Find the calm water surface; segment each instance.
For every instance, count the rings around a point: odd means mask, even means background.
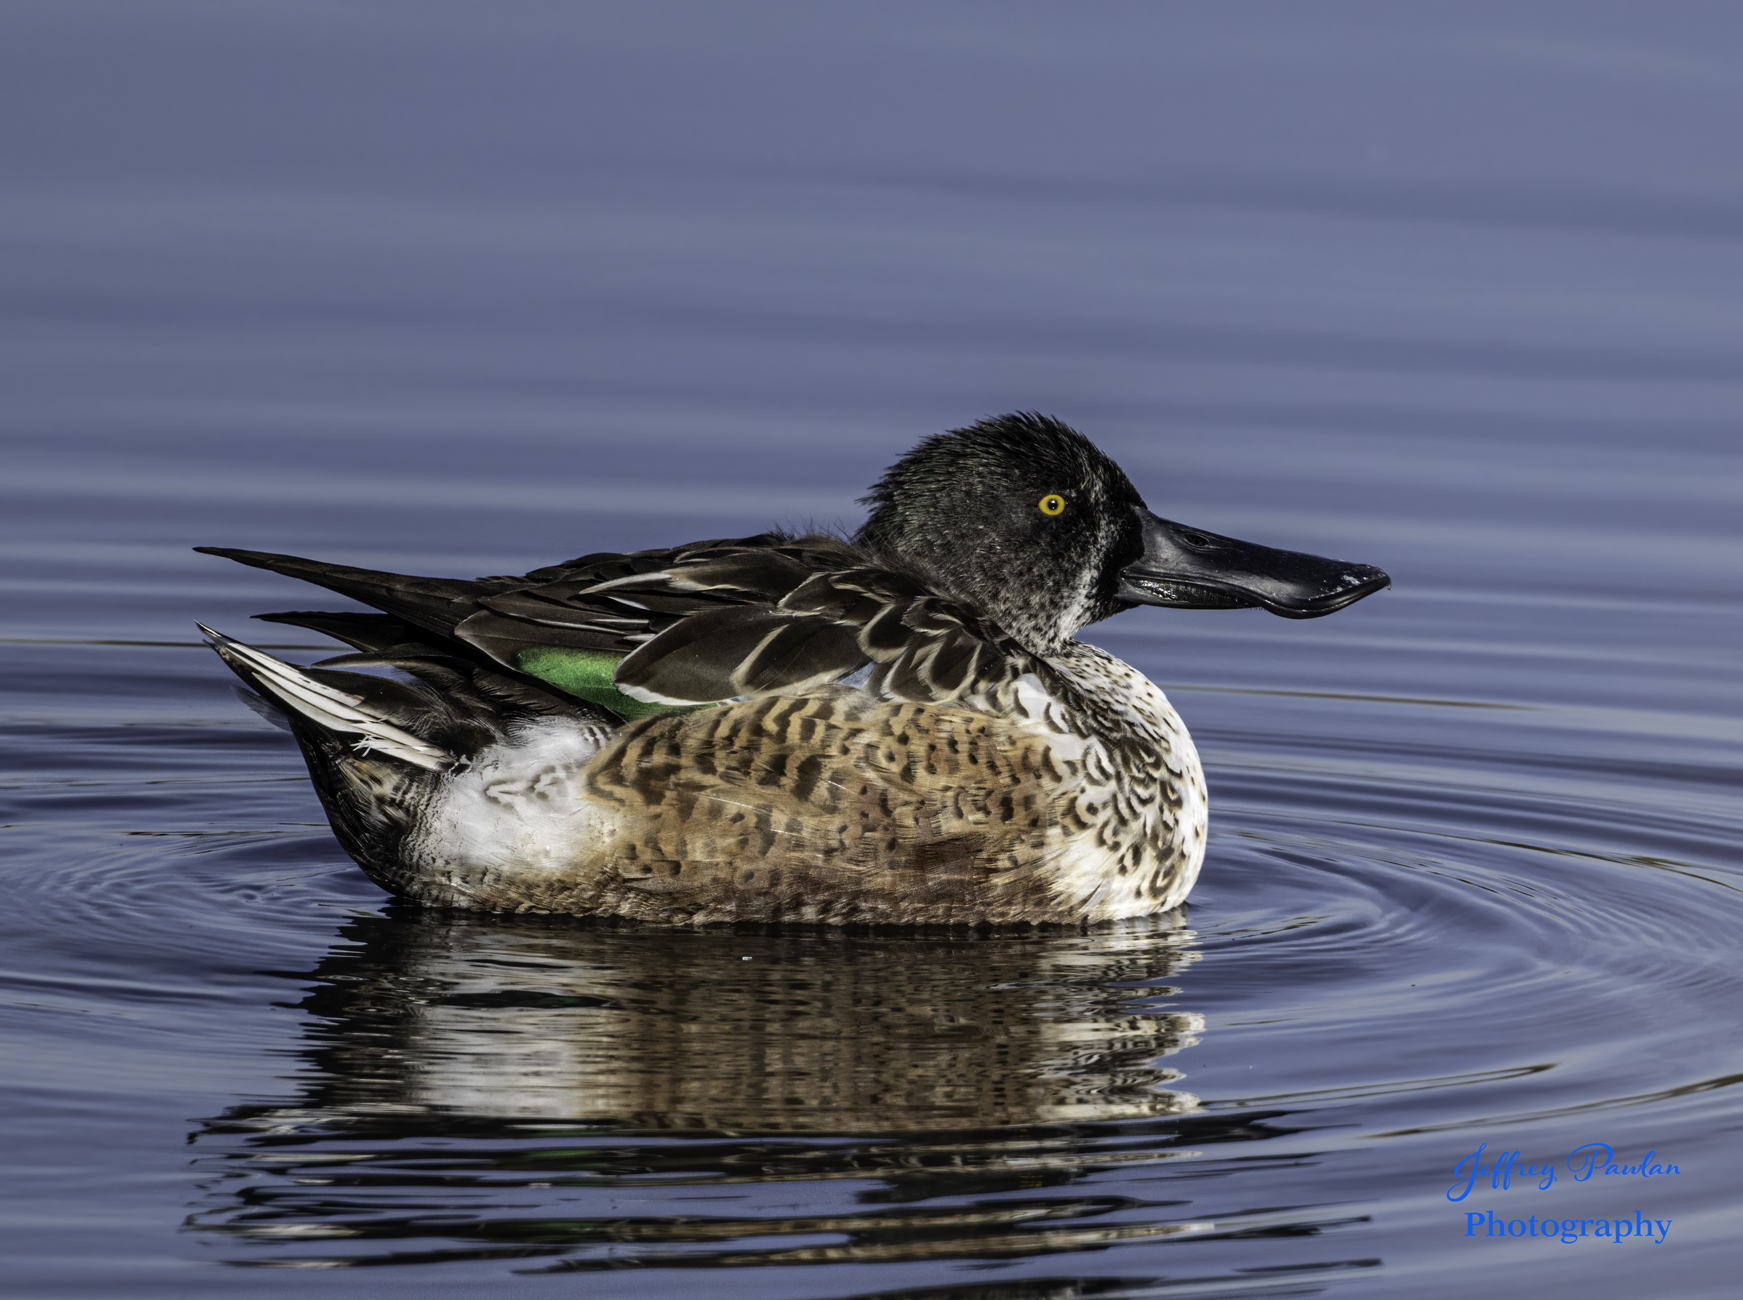
[[[1743,17],[1720,5],[792,6],[23,2],[9,9],[0,246],[4,778],[0,778],[5,1281],[26,1296],[739,1295],[765,1297],[1732,1295],[1739,1266],[1739,995],[1743,417]],[[515,572],[574,555],[858,517],[853,498],[919,435],[1013,407],[1053,411],[1098,439],[1162,514],[1239,537],[1384,565],[1396,588],[1325,621],[1140,609],[1091,632],[1170,691],[1207,759],[1212,849],[1188,909],[1100,933],[1006,937],[689,933],[424,913],[388,904],[335,846],[291,742],[241,707],[193,619],[313,659],[315,637],[247,618],[333,599],[187,550],[229,544],[432,574]],[[1598,1142],[1631,1172],[1576,1177],[1569,1153]]]

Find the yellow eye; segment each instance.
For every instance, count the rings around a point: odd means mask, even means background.
[[[1050,516],[1057,516],[1063,513],[1066,507],[1066,502],[1063,496],[1057,493],[1048,493],[1041,498],[1037,504],[1040,511],[1044,514]]]

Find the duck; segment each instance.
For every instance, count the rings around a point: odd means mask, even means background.
[[[1209,815],[1203,769],[1188,731],[1162,691],[1137,670],[1077,636],[1087,626],[1142,605],[1179,609],[1261,608],[1289,619],[1324,617],[1390,585],[1384,570],[1235,540],[1155,516],[1121,468],[1085,436],[1053,416],[1018,411],[924,438],[872,486],[857,533],[775,531],[637,552],[596,552],[525,574],[466,580],[411,576],[229,547],[195,549],[315,584],[369,607],[371,612],[281,612],[256,617],[328,635],[351,651],[301,667],[199,625],[252,704],[294,735],[338,842],[378,887],[424,907],[498,913],[550,913],[677,926],[1082,927],[1171,911],[1188,897],[1203,864]]]

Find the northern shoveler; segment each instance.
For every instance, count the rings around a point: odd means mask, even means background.
[[[1019,412],[926,439],[889,470],[865,499],[871,516],[853,538],[775,533],[632,553],[595,553],[522,576],[456,580],[404,576],[251,551],[199,549],[321,585],[383,612],[261,615],[346,641],[356,652],[297,668],[204,627],[216,651],[295,733],[340,843],[382,888],[428,905],[503,912],[557,912],[675,923],[1076,924],[1166,911],[1187,897],[1206,846],[1206,798],[1201,766],[1187,731],[1160,689],[1114,656],[1074,639],[1083,627],[1139,604],[1189,608],[1262,607],[1289,618],[1321,617],[1390,584],[1382,570],[1239,542],[1155,517],[1118,466],[1078,432],[1051,418]]]

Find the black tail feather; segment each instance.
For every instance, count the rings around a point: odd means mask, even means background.
[[[476,610],[478,598],[504,584],[501,580],[470,581],[401,575],[315,561],[299,557],[231,548],[195,547],[196,551],[228,558],[250,566],[307,581],[372,606],[421,629],[450,637],[456,624]]]
[[[420,632],[404,621],[387,614],[339,612],[290,611],[253,615],[257,620],[299,627],[319,633],[350,645],[359,652],[382,653],[397,645],[418,640]]]

